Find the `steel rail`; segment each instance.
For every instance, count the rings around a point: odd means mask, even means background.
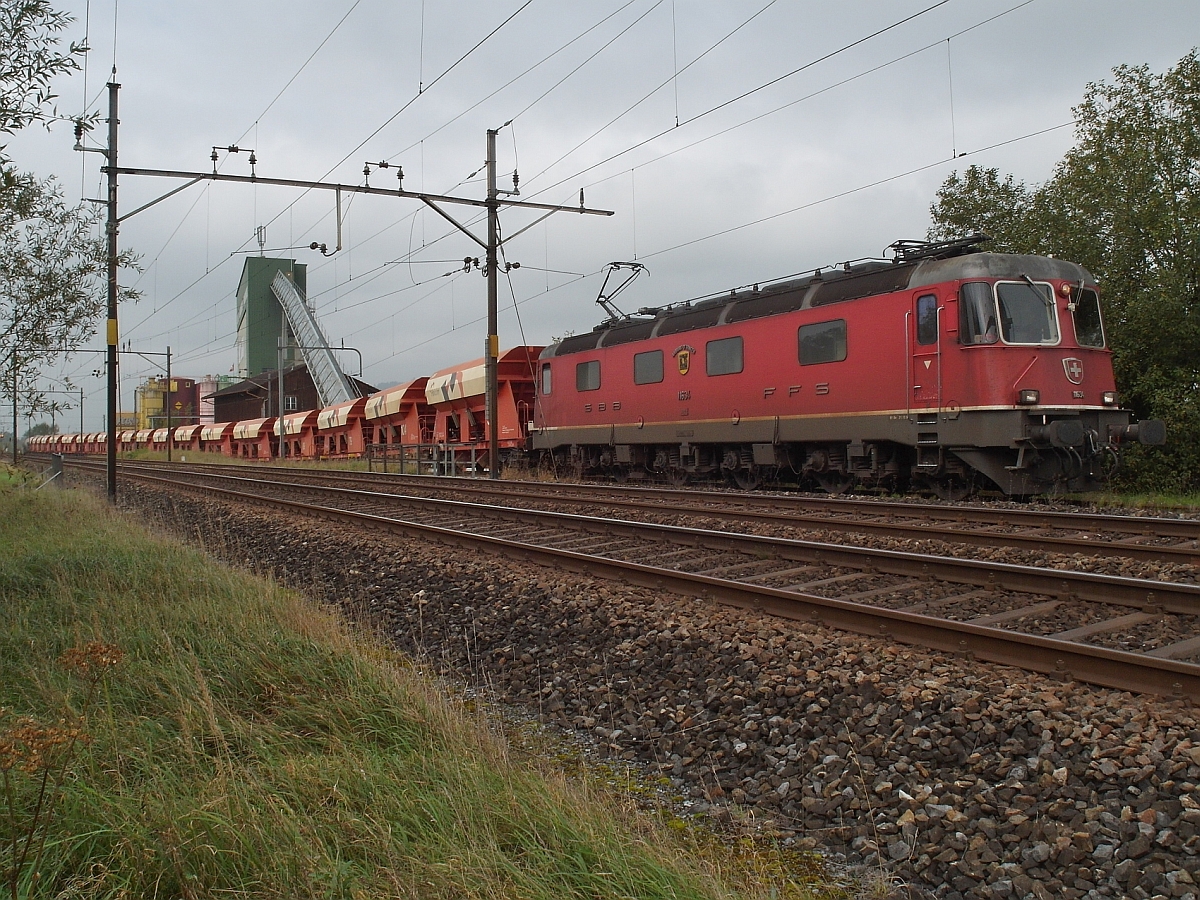
[[[474,477],[328,470],[311,473],[313,477],[373,479],[392,481],[477,492],[503,494],[506,490],[517,489],[553,499],[561,491],[588,492],[601,497],[620,494],[632,497],[669,500],[684,499],[694,502],[699,498],[778,511],[779,506],[831,510],[838,514],[847,513],[941,520],[961,524],[1006,524],[1021,527],[1059,527],[1076,531],[1101,531],[1143,536],[1150,535],[1200,541],[1200,519],[1121,515],[1081,512],[995,508],[902,501],[821,496],[808,494],[719,491],[579,482],[540,482],[509,480],[488,483]],[[261,464],[204,464],[199,465],[216,469],[280,471],[281,466]],[[66,461],[83,465],[85,461],[67,456]],[[309,470],[286,467],[307,475]],[[139,461],[144,465],[154,465],[147,461]]]
[[[1195,585],[1001,563],[794,539],[597,517],[576,514],[371,491],[190,471],[176,475],[221,481],[250,482],[255,488],[280,488],[395,502],[445,513],[456,513],[534,524],[552,523],[592,533],[668,540],[673,543],[719,551],[732,551],[755,555],[767,551],[775,558],[910,577],[929,578],[986,588],[1113,604],[1151,612],[1168,612],[1184,615],[1200,615],[1200,586]]]
[[[524,499],[552,502],[597,503],[614,508],[699,515],[774,525],[794,525],[917,540],[933,539],[973,546],[1004,546],[1033,551],[1046,551],[1192,565],[1200,564],[1200,523],[1194,520],[1056,512],[963,508],[954,510],[927,504],[905,504],[888,501],[861,501],[731,494],[662,489],[669,506],[654,502],[658,489],[565,485],[553,491],[529,482],[490,482],[453,478],[452,490],[487,496],[509,496],[518,491]],[[971,523],[998,526],[1015,524],[1019,527],[1057,527],[1077,533],[1091,531],[1120,534],[1186,538],[1196,542],[1194,546],[1141,544],[1058,535],[1025,534],[1002,531],[963,530],[962,525]],[[289,472],[288,477],[395,484],[394,479],[443,491],[450,487],[445,476],[400,476],[346,472],[310,472],[296,469]],[[894,515],[913,520],[929,513],[938,520],[955,522],[958,527],[932,525],[927,522],[895,522],[845,518],[849,515]],[[806,512],[804,506],[820,505],[833,511],[834,517]],[[219,465],[211,467],[223,471],[244,470],[248,467]],[[797,512],[779,511],[777,501],[782,499]],[[279,466],[253,466],[281,475]],[[704,502],[728,503],[736,506],[709,507]],[[1009,522],[1015,515],[1025,517],[1021,522]],[[632,495],[632,499],[621,499],[613,494]],[[650,497],[640,497],[632,492],[643,492]],[[737,505],[755,507],[740,510]]]
[[[516,482],[506,490],[486,484],[455,485],[455,491],[494,496],[510,496],[518,490],[525,499],[540,499],[550,502],[596,503],[614,508],[699,515],[773,525],[802,525],[817,528],[920,540],[932,539],[974,546],[1006,546],[1019,549],[1120,557],[1145,561],[1160,561],[1189,565],[1200,564],[1200,541],[1194,547],[1134,544],[1057,535],[1035,535],[998,531],[964,530],[960,527],[939,526],[915,522],[889,522],[766,510],[761,508],[711,507],[695,501],[695,492],[679,491],[680,500],[665,498],[670,506],[651,499],[614,499],[606,488],[583,494],[561,493],[525,489],[524,483]],[[1005,512],[993,511],[987,519],[977,519],[978,524],[1001,525]],[[903,516],[908,519],[919,518],[929,507],[915,506]],[[383,485],[386,481],[338,474],[339,480],[363,480]],[[1112,517],[1104,523],[1109,527],[1090,529],[1106,531],[1124,523],[1113,521]],[[1188,523],[1194,538],[1200,538],[1200,523]],[[1089,530],[1084,524],[1068,521],[1074,532]],[[740,502],[738,495],[718,495],[734,505]],[[1134,534],[1132,530],[1121,529],[1118,533]],[[858,501],[857,505],[871,505],[870,501]],[[1058,524],[1067,525],[1068,520],[1057,520]],[[1053,515],[1074,516],[1070,512]],[[844,515],[846,511],[838,508],[837,513]]]
[[[907,518],[935,519],[960,524],[1005,524],[1023,527],[1057,527],[1079,531],[1100,531],[1136,535],[1151,535],[1200,541],[1200,520],[1194,519],[1043,510],[1005,509],[898,501],[774,493],[719,491],[610,484],[557,482],[551,483],[512,480],[500,482],[552,498],[560,491],[590,492],[594,496],[622,495],[647,499],[684,500],[695,502],[699,499],[778,511],[780,506],[810,510],[814,508],[829,510],[837,514],[889,515]],[[331,471],[325,474],[339,478],[376,478],[445,487],[449,483],[460,489],[486,493],[504,493],[505,488],[465,476],[439,476]],[[275,467],[260,464],[253,467],[279,470]]]
[[[782,506],[809,510],[815,508],[829,510],[837,514],[889,515],[910,518],[934,519],[961,524],[1006,524],[1030,527],[1060,527],[1080,531],[1096,530],[1136,535],[1154,535],[1200,541],[1200,524],[1199,520],[1103,514],[940,505],[914,502],[823,497],[810,495],[745,493],[620,485],[597,485],[561,483],[557,488],[568,491],[592,490],[598,495],[613,492],[633,497],[694,501],[698,498],[777,511]],[[427,483],[447,480],[445,476],[395,475],[390,478],[421,479]],[[478,479],[460,478],[459,482],[472,483]],[[532,483],[542,491],[545,485]]]
[[[310,504],[142,473],[128,474],[138,481],[243,501],[254,500],[267,505],[328,520],[374,526],[399,534],[488,550],[523,561],[533,561],[584,574],[707,599],[792,619],[1045,673],[1066,680],[1078,680],[1118,689],[1200,700],[1200,666],[1136,654],[904,612],[585,554],[384,516]]]

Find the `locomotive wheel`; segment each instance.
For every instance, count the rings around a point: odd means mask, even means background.
[[[756,467],[735,469],[731,471],[732,480],[739,489],[746,490],[755,490],[760,486],[761,482],[760,472]]]
[[[816,473],[816,479],[823,490],[830,494],[841,494],[847,491],[853,485],[854,480],[853,476],[845,473],[833,472]]]
[[[947,475],[936,478],[930,478],[928,482],[931,490],[940,499],[951,502],[957,502],[965,499],[973,493],[974,489],[973,482],[957,475]]]

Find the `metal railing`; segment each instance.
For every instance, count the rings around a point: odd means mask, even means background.
[[[303,359],[313,379],[322,406],[327,407],[354,399],[359,395],[341,368],[318,322],[294,283],[282,272],[277,272],[271,286],[272,291],[280,302],[293,332],[301,349]]]
[[[470,445],[459,446],[442,444],[367,444],[365,449],[368,471],[374,472],[422,475],[485,475],[488,456],[486,446]]]

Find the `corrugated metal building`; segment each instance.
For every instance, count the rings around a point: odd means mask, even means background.
[[[306,266],[291,259],[248,256],[245,260],[237,291],[237,334],[238,374],[245,379],[279,368],[277,353],[278,339],[285,334],[286,323],[282,307],[271,289],[271,283],[277,272],[282,272],[290,278],[302,294],[306,294]],[[284,355],[284,368],[298,360],[298,351],[288,348]],[[289,328],[286,333],[289,344],[294,342]]]

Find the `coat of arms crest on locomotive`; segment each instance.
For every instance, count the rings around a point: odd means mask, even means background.
[[[673,356],[676,358],[678,371],[680,375],[686,375],[690,368],[690,361],[691,355],[695,352],[695,348],[688,345],[682,345],[674,351]]]

